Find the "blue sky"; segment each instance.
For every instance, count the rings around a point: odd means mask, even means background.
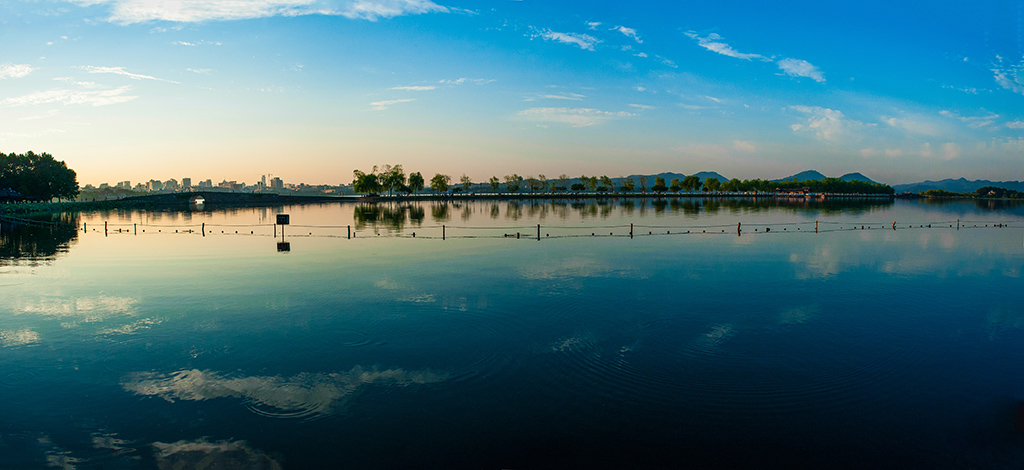
[[[855,171],[889,184],[963,176],[971,179],[1024,180],[1024,1],[949,2],[585,2],[377,0],[11,0],[0,5],[0,152],[50,152],[78,171],[81,183],[191,178],[253,182],[270,173],[290,182],[350,183],[352,171],[390,162],[426,174],[468,175],[480,182],[494,175],[610,175],[713,170],[735,178],[778,178],[811,168],[833,176]]]

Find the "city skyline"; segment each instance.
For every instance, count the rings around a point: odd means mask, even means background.
[[[77,171],[82,184],[148,180],[152,175],[203,174],[214,180],[246,181],[256,168],[270,169],[286,181],[336,185],[351,183],[353,168],[368,171],[375,165],[402,164],[407,172],[467,174],[476,182],[512,173],[626,176],[632,174],[718,172],[731,178],[780,178],[812,168],[832,177],[856,171],[886,185],[948,178],[1024,180],[1024,9],[1022,2],[935,2],[924,8],[888,2],[808,2],[713,4],[491,1],[434,2],[427,0],[256,0],[252,1],[42,0],[0,4],[0,122],[0,152],[48,152]]]

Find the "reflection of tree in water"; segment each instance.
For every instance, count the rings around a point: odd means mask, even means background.
[[[39,219],[35,222],[18,222],[6,219],[0,219],[0,266],[16,264],[23,262],[33,266],[53,260],[58,256],[68,251],[72,243],[77,241],[78,233],[78,222],[79,218],[77,214],[57,214],[46,220]]]
[[[521,219],[523,211],[521,205],[518,201],[508,201],[506,209],[506,218],[514,220]]]
[[[496,219],[499,217],[500,213],[500,208],[498,204],[499,203],[492,203],[490,206],[490,216],[492,219]]]
[[[407,204],[403,205],[379,204],[361,204],[355,207],[353,211],[356,229],[365,229],[368,225],[375,228],[379,226],[396,230],[402,230],[408,220],[417,225],[421,225],[425,217],[423,207]]]
[[[450,219],[449,206],[447,202],[436,202],[431,204],[431,213],[432,217],[435,222],[442,222],[446,221]]]
[[[461,220],[468,221],[471,217],[473,213],[473,204],[465,204],[462,209],[461,216]]]

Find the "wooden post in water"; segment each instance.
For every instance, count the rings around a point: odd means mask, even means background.
[[[741,222],[738,222],[737,225],[737,235],[740,236],[741,232]]]
[[[83,232],[86,232],[87,230],[87,223],[83,223]]]
[[[133,223],[133,234],[136,235],[137,235],[137,223]]]
[[[541,227],[539,223],[537,226],[537,240],[540,241],[541,235]]]
[[[444,241],[446,238],[446,226],[444,225],[442,225],[442,240]]]
[[[104,229],[105,237],[107,234],[107,221],[104,221]]]
[[[347,226],[348,234],[348,239],[351,239],[352,234],[351,231],[351,225],[349,225]]]
[[[959,219],[957,219],[957,223],[956,230],[959,230],[960,223]]]
[[[274,228],[274,236],[276,240],[276,231],[277,233],[276,229],[277,225],[275,223]]]
[[[815,232],[818,233],[818,222],[816,219],[815,224]]]
[[[630,225],[630,239],[633,239],[634,225],[632,222]]]

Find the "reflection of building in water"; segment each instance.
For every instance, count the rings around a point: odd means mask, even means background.
[[[78,234],[78,215],[62,214],[53,216],[52,220],[40,221],[14,221],[0,217],[0,265],[15,264],[26,262],[31,265],[53,260],[59,255],[67,252],[71,244],[77,240]]]

